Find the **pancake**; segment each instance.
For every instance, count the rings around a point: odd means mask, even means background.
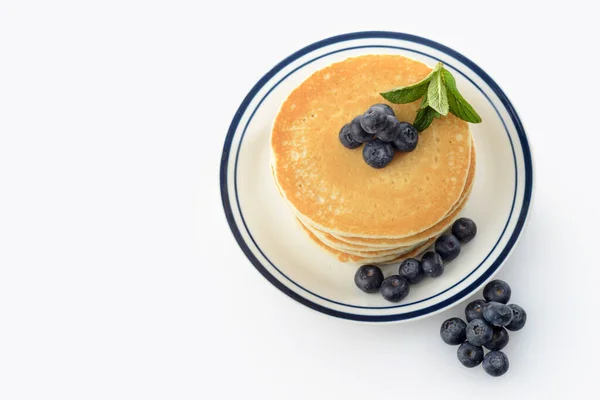
[[[435,236],[446,230],[454,221],[468,199],[475,179],[476,161],[475,147],[472,145],[472,160],[465,186],[465,190],[456,206],[452,210],[444,219],[425,231],[421,232],[410,237],[398,239],[380,239],[353,237],[349,237],[335,236],[340,242],[372,246],[380,245],[384,247],[395,246],[405,246],[423,241],[430,237]]]
[[[302,221],[298,220],[303,226],[306,230],[310,231],[317,240],[332,250],[336,251],[341,254],[349,256],[355,256],[367,259],[387,257],[392,258],[392,257],[404,254],[418,247],[423,243],[418,244],[420,245],[409,246],[395,249],[385,250],[384,251],[380,250],[363,252],[349,251],[340,250],[330,245],[325,241],[323,241],[321,236],[308,228]]]
[[[401,250],[402,246],[393,245],[385,246],[377,246],[358,244],[347,243],[330,234],[324,233],[315,228],[310,225],[310,221],[305,220],[303,216],[299,215],[296,215],[297,220],[301,223],[306,230],[309,230],[322,241],[327,245],[337,250],[344,251],[350,250],[349,253],[352,253],[353,250],[361,252],[362,251],[371,251],[394,250]],[[279,193],[283,198],[283,195],[279,186],[276,181],[276,186]],[[405,246],[411,248],[415,246]],[[272,172],[273,174],[273,168],[271,168]]]
[[[420,243],[429,238],[437,235],[444,231],[453,223],[456,218],[457,210],[467,200],[474,182],[476,167],[476,160],[475,147],[472,145],[472,155],[471,162],[464,191],[459,200],[453,207],[450,213],[441,221],[432,227],[422,232],[407,238],[397,239],[381,239],[350,237],[337,236],[322,232],[308,224],[307,221],[303,221],[307,227],[313,231],[320,239],[332,247],[341,251],[352,250],[357,250],[362,251],[379,249],[383,250],[397,248],[401,246],[408,246]],[[358,249],[348,246],[360,246]]]
[[[400,250],[396,253],[388,254],[367,254],[359,255],[353,254],[347,251],[341,251],[329,245],[323,241],[314,233],[310,230],[298,219],[298,221],[302,227],[317,244],[331,253],[337,256],[338,260],[345,262],[362,262],[383,263],[399,259],[406,254],[414,254],[415,250],[430,242],[433,241],[447,230],[456,220],[466,205],[472,188],[471,186],[463,202],[448,219],[446,227],[442,229],[434,236],[425,241],[418,244],[417,247],[412,246],[407,249],[405,248]]]
[[[348,249],[345,242],[329,234],[325,234],[309,226],[303,222],[306,228],[310,230],[318,239],[336,250],[352,254],[363,255],[367,252],[375,252],[380,251],[391,252],[395,250],[411,249],[421,244],[428,239],[432,237],[438,236],[448,229],[454,222],[465,207],[471,192],[472,184],[467,188],[467,191],[461,199],[460,204],[457,205],[454,210],[439,223],[425,232],[429,234],[422,233],[414,236],[422,239],[416,240],[409,243],[399,243],[394,247],[387,247],[383,248],[371,246],[365,246],[356,253],[356,249]],[[358,240],[377,240],[375,239],[362,239],[358,238]]]
[[[434,237],[429,240],[425,243],[409,253],[399,256],[391,260],[385,261],[379,263],[384,265],[391,264],[400,263],[405,260],[409,258],[416,258],[427,251],[433,246],[438,237]]]
[[[412,153],[398,154],[385,169],[373,169],[364,162],[361,149],[348,150],[339,143],[338,134],[341,127],[373,104],[383,102],[378,92],[419,81],[432,69],[420,62],[397,55],[368,55],[348,59],[317,71],[292,92],[283,104],[273,126],[271,140],[273,172],[282,194],[294,210],[322,232],[345,237],[374,238],[407,238],[426,230],[445,218],[459,199],[464,189],[470,162],[471,142],[468,124],[452,115],[434,120],[430,127],[420,135],[418,147]],[[398,118],[405,121],[413,121],[420,103],[414,103],[392,106]]]
[[[403,246],[391,245],[386,247],[384,246],[357,245],[344,242],[329,234],[326,234],[311,226],[309,221],[304,220],[304,217],[300,215],[295,215],[298,222],[302,224],[305,229],[310,231],[322,241],[329,246],[337,250],[344,251],[350,250],[349,253],[352,253],[353,250],[358,252],[365,251],[367,252],[372,251],[395,250],[401,250]],[[283,197],[281,190],[278,184],[276,183],[277,190],[282,197]],[[337,242],[342,243],[342,246],[337,246]],[[405,246],[412,249],[415,246]],[[360,253],[356,254],[360,256]]]
[[[346,253],[340,252],[326,245],[322,242],[298,220],[296,221],[314,242],[324,249],[336,256],[339,261],[344,262],[350,262],[366,264],[369,263],[379,263],[383,264],[400,262],[408,258],[412,258],[416,257],[432,246],[437,238],[432,238],[416,248],[406,253],[398,255],[383,256],[376,258],[369,258],[350,255]]]
[[[411,250],[423,243],[418,243],[408,246],[398,246],[393,248],[385,249],[369,248],[360,250],[352,249],[347,249],[339,247],[336,243],[331,242],[324,234],[309,226],[300,219],[297,219],[303,224],[305,229],[309,230],[319,241],[331,248],[342,253],[345,253],[349,255],[354,255],[362,257],[379,257],[391,255],[397,255]]]
[[[305,221],[298,217],[305,226],[309,230],[322,241],[329,246],[337,250],[354,254],[354,252],[392,251],[398,251],[404,248],[410,248],[415,245],[407,245],[406,246],[393,244],[387,245],[376,246],[370,245],[348,243],[339,239],[335,236],[318,230],[318,229],[311,226]]]

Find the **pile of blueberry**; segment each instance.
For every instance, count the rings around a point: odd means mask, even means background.
[[[408,258],[400,264],[398,275],[393,275],[385,279],[380,268],[374,265],[363,265],[356,272],[354,280],[357,287],[366,293],[374,293],[379,291],[386,300],[393,302],[398,302],[404,299],[410,292],[410,285],[418,283],[426,276],[433,278],[441,276],[444,271],[444,265],[458,256],[461,251],[461,242],[466,243],[473,239],[477,232],[476,224],[470,218],[460,218],[452,226],[452,233],[445,233],[437,239],[435,245],[435,251],[428,251],[422,257],[421,261],[414,258]]]
[[[512,304],[507,305],[511,295],[511,288],[507,283],[501,280],[495,280],[488,283],[483,290],[484,300],[476,300],[468,304],[465,310],[466,319],[468,323],[459,318],[450,318],[443,323],[440,329],[441,338],[446,343],[452,345],[460,345],[457,351],[458,360],[466,367],[471,368],[482,363],[484,371],[494,377],[500,376],[507,372],[509,365],[509,360],[505,353],[501,351],[509,342],[509,336],[507,330],[517,331],[523,328],[527,319],[527,315],[524,309],[518,305]],[[491,351],[484,355],[483,346]]]
[[[363,157],[366,163],[374,168],[382,168],[388,165],[393,159],[395,152],[411,152],[416,148],[418,141],[418,132],[414,126],[407,122],[401,122],[397,119],[393,110],[388,104],[374,104],[364,114],[356,117],[349,123],[342,127],[339,134],[339,140],[347,149],[355,149],[366,143],[363,149]]]

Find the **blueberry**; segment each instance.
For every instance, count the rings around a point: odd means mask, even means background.
[[[417,146],[419,137],[418,132],[415,127],[411,124],[407,122],[400,122],[399,130],[399,134],[397,138],[393,142],[395,148],[400,152],[410,152],[414,150]]]
[[[432,278],[438,277],[442,275],[444,271],[444,266],[443,261],[440,255],[433,251],[429,251],[423,255],[421,262],[424,273],[428,276]]]
[[[374,265],[362,265],[357,271],[354,277],[354,280],[357,287],[366,293],[373,293],[377,292],[380,288],[384,278],[383,274],[380,268]]]
[[[501,350],[508,344],[509,340],[509,335],[505,328],[501,327],[494,327],[493,332],[492,339],[483,346],[492,351]]]
[[[481,346],[475,346],[468,342],[465,342],[458,348],[457,352],[457,356],[462,365],[468,368],[472,368],[478,365],[483,361],[484,357],[484,352]]]
[[[383,142],[379,140],[375,140],[366,144],[363,150],[363,158],[368,165],[372,167],[377,169],[382,168],[388,165],[393,159],[394,151],[390,143]]]
[[[391,106],[381,103],[377,103],[379,104],[375,104],[371,107],[378,107],[383,108],[384,112],[388,115],[393,116],[395,116],[395,113]]]
[[[453,345],[457,345],[463,343],[466,339],[466,329],[467,325],[462,319],[458,318],[451,318],[443,322],[440,329],[440,335],[442,339],[446,344]]]
[[[436,240],[435,245],[435,250],[441,257],[445,262],[451,261],[459,255],[461,251],[461,246],[459,241],[454,235],[450,234],[443,234]]]
[[[491,351],[485,355],[482,366],[485,372],[494,377],[500,376],[507,372],[509,368],[509,362],[508,358],[504,352],[498,351]]]
[[[350,126],[350,137],[355,141],[361,143],[365,143],[371,141],[375,139],[374,135],[367,132],[363,129],[360,122],[361,116],[357,116],[351,121]]]
[[[474,221],[468,218],[460,218],[456,221],[455,221],[452,227],[452,234],[458,238],[461,242],[466,243],[473,239],[477,233],[477,227]]]
[[[367,132],[371,134],[375,134],[381,131],[386,128],[388,122],[387,118],[388,114],[386,112],[385,108],[378,106],[372,106],[362,115],[360,119],[360,123],[363,129]]]
[[[466,337],[467,341],[473,345],[477,346],[481,346],[488,342],[492,338],[493,334],[493,327],[488,323],[482,319],[475,319],[468,323],[466,330]]]
[[[381,140],[387,142],[391,142],[398,138],[400,131],[400,123],[395,116],[387,115],[387,122],[386,127],[382,130],[376,133],[376,137]]]
[[[420,261],[414,258],[408,258],[401,263],[399,269],[399,275],[403,277],[411,284],[415,284],[421,281],[424,277],[422,266]]]
[[[350,123],[343,126],[339,133],[339,139],[343,146],[349,149],[355,149],[361,146],[363,144],[361,143],[356,141],[352,138],[350,134],[351,130],[351,125]]]
[[[484,300],[478,299],[468,304],[465,311],[466,318],[468,323],[469,322],[475,319],[483,319],[483,309],[486,303]]]
[[[405,298],[409,294],[410,290],[410,285],[406,279],[397,275],[394,275],[387,278],[382,282],[380,291],[383,297],[387,300],[391,302],[398,302]]]
[[[513,313],[513,318],[511,322],[505,328],[512,331],[517,331],[523,328],[526,322],[527,318],[527,314],[525,310],[521,307],[515,304],[511,304],[507,306],[512,309]]]
[[[488,322],[496,326],[507,326],[512,321],[513,317],[512,309],[508,306],[504,304],[492,301],[487,303],[484,307],[483,314],[483,318]]]
[[[486,285],[483,290],[483,296],[488,302],[492,301],[507,304],[511,296],[511,289],[509,285],[505,282],[501,280],[493,280]]]

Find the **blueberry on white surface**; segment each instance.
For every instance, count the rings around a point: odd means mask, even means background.
[[[487,284],[485,286],[483,290],[483,295],[485,299],[489,302],[497,302],[507,304],[510,299],[511,295],[511,289],[509,285],[505,282],[501,280],[497,279],[491,281]]]
[[[485,355],[482,366],[485,372],[494,377],[500,376],[504,374],[508,371],[509,367],[509,362],[508,358],[504,352],[500,351],[491,351]]]
[[[481,346],[488,342],[492,338],[493,334],[493,327],[489,323],[482,319],[475,319],[467,324],[466,333],[466,338],[468,342],[476,346]]]
[[[483,361],[484,357],[484,352],[481,346],[475,346],[468,342],[464,342],[457,350],[457,356],[462,365],[468,368],[472,368],[478,365]]]
[[[467,325],[462,319],[454,317],[446,320],[442,324],[440,328],[440,335],[442,339],[446,344],[453,345],[457,345],[465,342],[466,338],[466,329]]]

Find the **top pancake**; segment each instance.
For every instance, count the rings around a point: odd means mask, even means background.
[[[369,55],[348,59],[317,71],[292,92],[283,104],[273,126],[271,138],[273,172],[283,195],[293,207],[316,227],[325,232],[338,235],[379,238],[401,238],[421,232],[440,221],[458,200],[464,188],[470,161],[471,139],[468,124],[452,115],[435,120],[420,136],[417,148],[411,153],[397,154],[389,165],[382,169],[370,168],[362,158],[362,147],[351,151],[342,146],[338,138],[340,128],[374,104],[383,102],[379,92],[414,83],[427,75],[431,69],[423,63],[397,55]],[[419,103],[392,106],[399,120],[413,122]]]

